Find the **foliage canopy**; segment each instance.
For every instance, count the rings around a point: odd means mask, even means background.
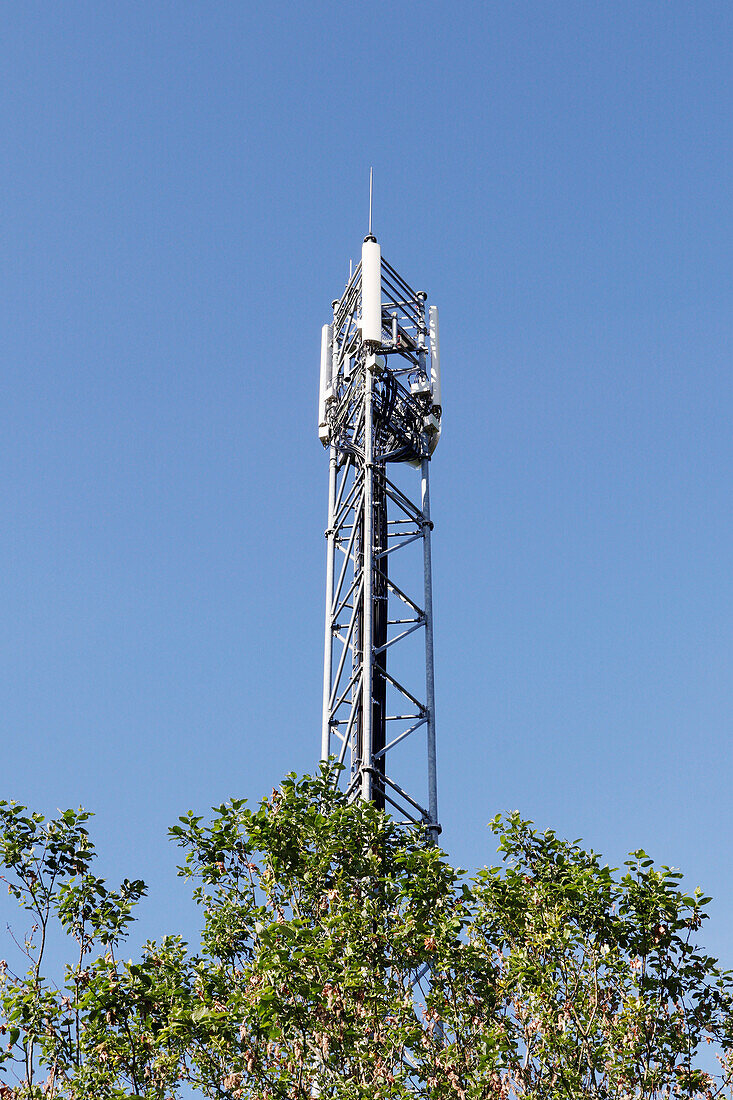
[[[454,869],[420,829],[399,824],[370,804],[347,801],[325,769],[317,777],[290,777],[254,810],[238,799],[218,806],[209,821],[189,813],[171,830],[202,915],[201,944],[195,953],[175,934],[145,945],[135,962],[118,954],[145,885],[127,880],[116,890],[94,875],[95,852],[87,830],[88,812],[68,810],[52,821],[15,804],[0,803],[0,858],[8,888],[30,916],[31,929],[19,945],[27,957],[25,974],[0,962],[0,1100],[41,1098],[168,1100],[195,1092],[206,1097],[304,1100],[315,1094],[335,1100],[392,1100],[420,1095],[436,1100],[579,1097],[604,1098],[731,1095],[732,979],[696,942],[709,898],[683,892],[679,873],[636,851],[618,873],[580,845],[537,830],[517,814],[494,819],[503,865],[484,869],[471,879]],[[72,950],[57,981],[51,981],[48,944],[60,928]]]

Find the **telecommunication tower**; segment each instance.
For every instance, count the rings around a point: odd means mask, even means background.
[[[426,313],[427,294],[415,291],[382,256],[379,243],[371,230],[371,208],[369,231],[363,242],[361,259],[340,298],[333,303],[333,320],[322,328],[318,428],[320,440],[329,450],[326,605],[321,759],[336,758],[342,766],[348,793],[427,826],[435,837],[439,831],[437,804],[429,470],[442,427],[438,311],[432,304]],[[415,659],[414,637],[420,631],[424,637],[424,658]],[[398,660],[409,644],[412,660]]]

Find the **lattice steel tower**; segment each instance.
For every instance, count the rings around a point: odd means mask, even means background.
[[[319,406],[319,437],[330,452],[322,743],[322,760],[334,755],[343,765],[349,792],[439,832],[437,809],[429,468],[441,431],[441,406],[438,315],[435,305],[426,313],[426,293],[414,291],[383,257],[370,226],[359,263],[333,308],[333,321],[322,329]],[[422,631],[424,646],[414,649]]]

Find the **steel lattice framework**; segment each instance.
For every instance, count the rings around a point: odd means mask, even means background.
[[[364,240],[362,259],[333,308],[333,321],[322,332],[319,436],[330,452],[322,740],[321,759],[336,758],[342,765],[349,792],[439,832],[437,807],[429,470],[431,457],[439,438],[441,415],[437,309],[431,306],[426,323],[426,294],[414,291],[382,257],[377,241],[371,234]],[[408,780],[398,779],[396,746],[422,739],[420,768],[407,767]],[[420,657],[418,683],[408,682],[396,657],[410,644],[413,657],[405,666],[410,677],[417,674],[412,635],[424,635],[424,664]],[[409,555],[413,564],[406,584],[396,566]],[[414,790],[416,770],[424,773],[427,790]],[[422,546],[422,569],[415,565],[415,543]]]

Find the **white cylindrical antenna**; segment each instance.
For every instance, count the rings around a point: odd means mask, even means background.
[[[432,401],[434,406],[442,407],[439,336],[439,323],[438,310],[436,306],[429,306],[429,332],[431,364]]]
[[[370,235],[365,239],[362,249],[362,267],[361,271],[362,297],[361,325],[363,342],[381,343],[382,335],[381,300],[381,251],[378,242]]]
[[[322,326],[320,368],[319,396],[318,417],[318,428],[319,436],[322,440],[328,436],[328,430],[326,416],[327,399],[331,382],[332,352],[331,346],[332,340],[332,325],[327,324]]]

